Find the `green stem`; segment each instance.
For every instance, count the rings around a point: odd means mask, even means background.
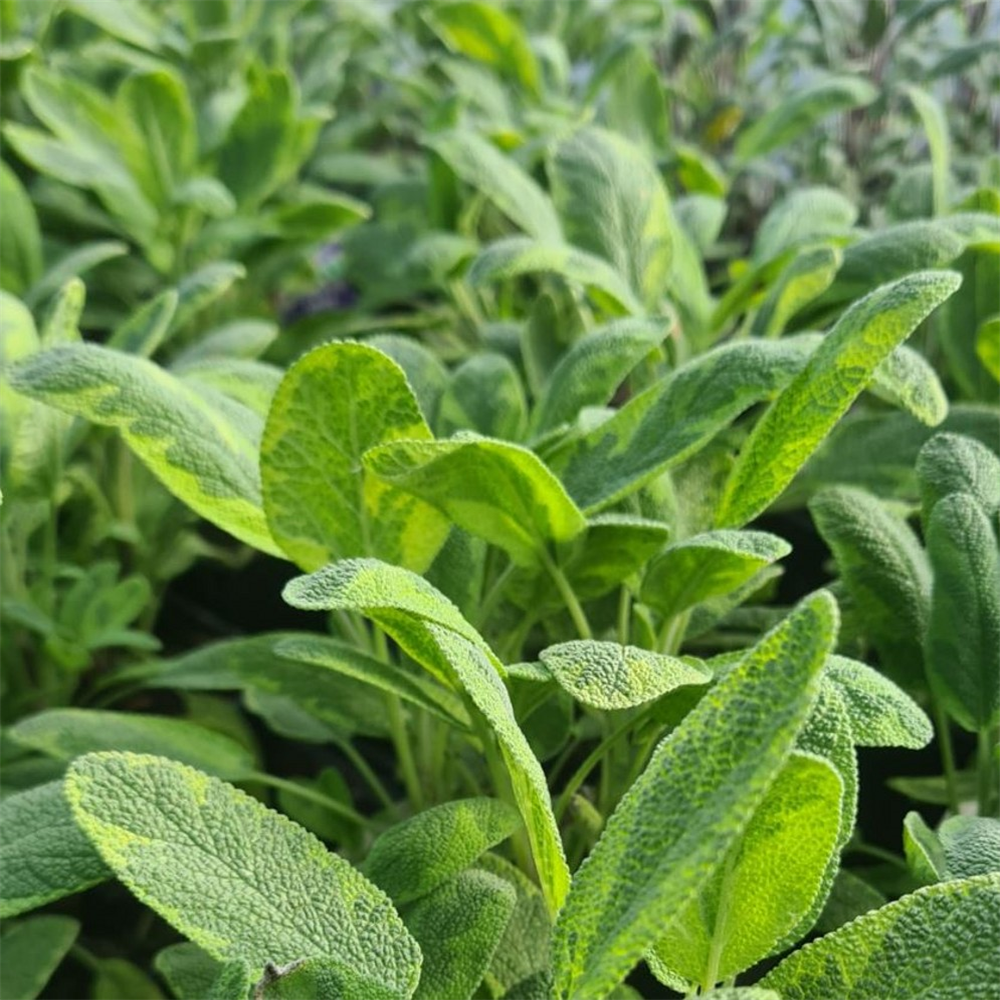
[[[990,731],[988,727],[978,732],[977,751],[977,791],[978,813],[981,817],[990,815],[990,806],[994,791],[992,756],[992,749],[993,739]]]
[[[246,780],[256,782],[314,802],[323,806],[332,812],[344,818],[363,826],[370,825],[372,821],[350,807],[335,800],[320,792],[292,781],[262,772],[254,772],[248,776]]]
[[[859,840],[850,842],[846,848],[846,852],[863,854],[908,871],[908,866],[902,858],[883,848]]]
[[[675,655],[680,651],[690,619],[690,609],[678,614],[667,620],[661,632],[659,643],[661,652],[667,655]]]
[[[719,896],[719,900],[711,938],[707,963],[702,985],[705,992],[711,991],[719,980],[719,970],[730,917],[729,902],[729,890],[735,869],[736,852],[731,850],[725,862]]]
[[[584,612],[569,582],[546,548],[542,546],[539,550],[543,564],[553,580],[563,599],[580,637],[588,640],[592,638],[592,632]]]
[[[336,745],[368,785],[385,808],[391,811],[396,811],[396,806],[384,785],[378,777],[372,770],[365,759],[347,738],[336,739]]]
[[[630,634],[631,614],[631,593],[628,587],[624,585],[620,589],[617,627],[619,643],[623,646],[629,645]]]
[[[478,623],[477,628],[482,631],[501,596],[504,587],[517,567],[511,561],[498,576],[480,603]]]
[[[933,718],[936,725],[949,808],[956,814],[959,814],[959,800],[955,762],[948,719],[939,701],[934,698],[933,707]]]

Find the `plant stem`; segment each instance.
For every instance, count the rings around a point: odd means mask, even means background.
[[[262,772],[253,772],[246,780],[257,782],[305,799],[312,801],[323,806],[338,815],[364,826],[370,825],[372,821],[352,808],[337,801],[320,792],[292,781]]]
[[[992,735],[988,727],[979,731],[977,745],[977,793],[978,815],[988,817],[994,790],[992,759]]]
[[[631,612],[631,593],[627,585],[623,585],[620,589],[617,626],[618,636],[618,640],[621,645],[625,646],[629,644],[630,634]]]
[[[507,566],[500,572],[495,581],[486,593],[480,603],[477,627],[481,632],[502,594],[503,589],[516,567],[513,562],[509,562]]]
[[[363,756],[357,750],[347,738],[336,740],[336,745],[365,781],[385,808],[391,811],[396,811],[396,805],[378,776],[374,773]]]
[[[565,603],[568,611],[581,638],[589,640],[593,635],[585,614],[569,582],[546,548],[543,546],[539,549],[543,564],[553,580]]]
[[[668,619],[661,632],[659,644],[661,652],[667,655],[675,655],[680,651],[690,619],[690,610],[686,610]]]
[[[933,716],[939,743],[949,808],[957,815],[959,811],[959,801],[955,763],[949,721],[938,699],[933,699]]]

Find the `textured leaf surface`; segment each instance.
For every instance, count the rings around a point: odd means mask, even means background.
[[[717,348],[690,362],[627,403],[615,415],[549,459],[573,499],[587,512],[609,505],[665,469],[688,458],[743,411],[780,391],[802,368],[813,345],[809,340],[791,338],[775,341],[742,342]]]
[[[75,941],[80,928],[79,922],[71,917],[57,915],[42,915],[9,925],[0,936],[0,947],[3,951],[3,961],[0,965],[0,995],[6,1000],[34,1000],[42,991],[50,978]]]
[[[929,681],[951,716],[963,727],[974,732],[995,724],[1000,714],[1000,673],[997,669],[997,652],[1000,648],[1000,554],[990,522],[972,495],[957,492],[938,502],[931,513],[927,531],[927,546],[934,574],[927,638],[927,670]]]
[[[752,259],[757,264],[771,261],[787,250],[806,246],[831,237],[843,237],[849,233],[858,216],[858,208],[849,198],[835,188],[820,186],[794,187],[771,207],[761,222],[754,239]],[[814,251],[822,249],[814,246]]]
[[[18,743],[59,759],[69,760],[87,753],[105,750],[122,750],[167,757],[230,780],[239,780],[255,770],[252,753],[232,738],[187,720],[114,711],[70,708],[48,710],[22,720],[8,730],[8,735]]]
[[[821,536],[834,553],[841,576],[854,600],[860,620],[879,653],[882,669],[907,688],[923,688],[923,638],[928,622],[931,579],[929,562],[914,533],[904,522],[893,516],[872,494],[849,487],[834,487],[818,493],[810,503],[809,508]]]
[[[586,528],[586,521],[558,481],[537,456],[523,447],[490,439],[473,439],[426,442],[401,442],[376,448],[365,456],[365,466],[382,479],[437,507],[463,529],[505,549],[518,564],[531,565],[539,561],[538,551],[550,542],[569,542]]]
[[[209,996],[213,985],[221,969],[220,963],[211,957],[204,949],[189,941],[169,946],[159,951],[154,958],[153,966],[168,984],[173,994],[181,1000],[198,1000]]]
[[[718,874],[678,918],[671,933],[657,944],[656,954],[663,963],[687,980],[709,986],[734,976],[766,956],[813,906],[836,845],[840,816],[842,784],[834,768],[823,760],[794,753],[766,794],[739,840],[731,849]]]
[[[358,973],[379,980],[409,996],[417,982],[421,955],[387,896],[305,830],[235,788],[185,766],[156,757],[123,753],[101,753],[78,758],[67,775],[67,792],[76,819],[121,881],[161,916],[219,961],[242,960],[257,970],[270,960],[281,964],[308,957],[325,957],[351,965]]]
[[[466,1000],[472,996],[487,970],[515,905],[516,895],[512,885],[496,876],[480,870],[470,870],[453,877],[416,903],[406,914],[406,923],[420,945],[423,955],[420,982],[414,995],[415,1000],[439,1000],[443,998]]]
[[[576,640],[549,647],[540,653],[540,659],[562,687],[580,702],[598,708],[611,710],[632,707],[652,700],[678,687],[708,683],[711,676],[707,671],[677,658],[619,643],[588,640]]]
[[[779,336],[795,313],[829,288],[840,265],[841,256],[836,247],[820,246],[807,250],[800,254],[783,270],[754,317],[750,333],[755,336],[766,337]]]
[[[944,855],[947,877],[952,878],[965,878],[993,873],[1000,873],[1000,820],[987,816],[969,816],[962,815],[948,817],[941,825],[938,832]]]
[[[63,781],[58,780],[6,797],[0,803],[0,917],[8,918],[85,889],[111,878],[111,873],[75,822],[63,791]]]
[[[950,433],[941,433],[934,436],[921,448],[917,461],[917,473],[920,484],[923,514],[925,524],[938,501],[953,493],[964,493],[973,497],[988,518],[995,518],[1000,510],[1000,458],[981,442],[968,436]]]
[[[506,803],[489,797],[453,801],[425,810],[385,831],[375,841],[362,867],[363,873],[400,905],[430,893],[445,881],[468,867],[487,850],[509,837],[520,824],[518,813]]]
[[[828,661],[824,680],[836,686],[847,710],[853,740],[856,746],[896,746],[917,750],[927,745],[933,737],[933,728],[924,711],[899,687],[872,667],[846,657],[832,655]]]
[[[408,993],[358,973],[348,965],[323,958],[312,958],[283,967],[269,966],[254,988],[254,1000],[316,1000],[329,997],[339,1000],[406,1000]],[[242,997],[244,992],[231,994]]]
[[[948,400],[944,389],[932,365],[918,352],[904,345],[897,348],[876,368],[870,388],[874,394],[892,404],[908,411],[927,426],[938,426],[948,414]]]
[[[804,601],[787,619],[752,649],[735,669],[709,693],[655,752],[649,764],[608,820],[600,840],[573,879],[572,889],[555,927],[553,949],[558,997],[604,997],[626,975],[647,947],[664,934],[665,926],[716,874],[727,851],[741,835],[791,751],[793,743],[817,696],[820,670],[835,636],[837,613],[832,597],[822,592]]]
[[[802,465],[873,377],[874,371],[914,328],[959,286],[959,276],[946,272],[921,272],[880,289],[855,304],[844,315],[755,427],[743,448],[729,480],[718,517],[719,526],[741,526],[762,512],[785,488]]]
[[[490,724],[496,734],[521,814],[525,823],[540,881],[551,911],[559,910],[568,887],[569,877],[545,776],[516,720],[510,698],[501,678],[502,666],[483,639],[448,600],[423,579],[407,571],[372,560],[346,560],[307,576],[298,578],[286,585],[283,595],[292,606],[313,610],[340,609],[359,611],[386,631],[413,659],[444,680],[462,688]]]
[[[777,990],[785,1000],[814,1000],[818,997],[836,997],[851,1000],[987,1000],[996,996],[996,942],[1000,936],[1000,877],[993,875],[939,884],[918,891],[863,916],[792,954],[761,980],[760,985]]]
[[[645,152],[618,134],[596,127],[581,129],[556,146],[549,165],[553,197],[569,242],[610,262],[648,308],[664,297],[670,272],[673,245],[671,208],[662,179]]]
[[[493,243],[482,251],[474,260],[467,274],[469,282],[475,286],[510,280],[523,275],[550,272],[600,293],[602,299],[608,299],[617,310],[633,314],[642,314],[643,307],[626,281],[607,261],[598,256],[559,242],[534,240],[527,237],[510,237]]]
[[[69,413],[120,430],[126,442],[167,488],[203,517],[251,545],[271,554],[279,554],[267,528],[262,507],[256,453],[243,432],[193,390],[153,363],[92,344],[66,345],[29,357],[8,374],[12,385],[20,392]]]
[[[732,592],[753,578],[760,570],[788,554],[792,547],[781,538],[764,532],[723,530],[700,534],[668,546],[663,553],[651,562],[644,578],[641,594],[642,600],[667,616],[671,617],[709,598]]]
[[[520,377],[513,363],[506,356],[484,350],[472,356],[456,368],[440,400],[437,426],[440,434],[445,437],[456,431],[465,430],[508,440],[517,440],[523,435],[527,421],[527,405]]]
[[[390,440],[430,438],[431,434],[403,372],[396,363],[376,349],[358,344],[332,343],[309,352],[289,369],[276,393],[266,423],[260,458],[265,510],[272,533],[287,554],[302,568],[310,571],[337,558],[372,555],[419,571],[427,568],[447,534],[447,524],[433,509],[406,493],[364,473],[360,460],[368,449]]]

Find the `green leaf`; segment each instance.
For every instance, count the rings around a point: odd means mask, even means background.
[[[4,219],[4,238],[0,247],[0,288],[15,295],[24,295],[38,280],[42,273],[43,263],[40,231],[37,217],[27,192],[14,172],[4,163],[0,163],[0,214]]]
[[[625,318],[596,328],[572,345],[555,366],[545,385],[544,391],[533,415],[531,424],[536,437],[573,420],[585,406],[605,405],[632,369],[662,341],[667,332],[666,324]]]
[[[820,534],[835,556],[840,574],[852,597],[861,623],[878,651],[882,669],[909,690],[923,690],[923,640],[929,616],[931,570],[927,557],[914,533],[905,522],[890,514],[879,500],[867,492],[849,487],[834,487],[818,492],[808,506]]]
[[[656,953],[659,960],[686,980],[701,983],[705,989],[730,978],[767,956],[813,907],[836,844],[843,785],[835,769],[824,760],[794,753],[769,789],[737,843],[731,847],[719,873],[675,921],[674,930],[656,944]]]
[[[221,965],[199,946],[190,942],[184,942],[166,947],[158,952],[153,961],[153,967],[168,984],[173,994],[181,1000],[201,1000],[210,995],[211,989],[221,970]]]
[[[558,241],[541,241],[526,237],[509,237],[490,244],[475,257],[467,273],[467,280],[474,287],[515,279],[523,275],[549,272],[560,275],[568,281],[584,286],[599,303],[612,311],[640,315],[645,311],[624,277],[602,258]]]
[[[121,958],[100,958],[96,964],[92,993],[93,1000],[158,1000],[162,1000],[163,994],[155,982],[141,969],[133,963]]]
[[[365,340],[367,344],[381,351],[398,364],[403,371],[410,386],[419,403],[427,425],[433,426],[437,416],[439,401],[448,380],[448,372],[436,355],[413,338],[395,334],[377,334]]]
[[[0,917],[11,917],[91,887],[111,877],[111,873],[74,821],[64,794],[62,780],[57,780],[0,799]]]
[[[9,925],[0,936],[0,947],[3,951],[4,959],[0,966],[0,995],[7,1000],[35,1000],[72,946],[81,928],[78,921],[67,916],[55,915],[42,915]]]
[[[449,48],[496,70],[504,76],[515,80],[531,94],[539,94],[541,81],[538,64],[520,21],[499,7],[475,0],[435,4],[426,15],[433,28]]]
[[[129,354],[147,358],[152,356],[165,338],[172,324],[179,302],[179,293],[173,289],[167,289],[134,312],[113,330],[106,343],[107,347]]]
[[[901,689],[878,671],[863,663],[841,656],[833,655],[828,660],[824,681],[835,685],[843,701],[849,718],[853,742],[858,746],[904,747],[910,749],[921,749],[933,739],[933,728],[924,711]]]
[[[427,809],[385,831],[375,841],[361,869],[364,874],[387,893],[397,905],[408,903],[432,892],[449,879],[470,866],[486,851],[509,837],[521,825],[518,813],[506,803],[491,798],[472,798],[452,801]]]
[[[67,761],[87,753],[116,749],[171,758],[222,778],[239,780],[256,770],[253,755],[243,746],[227,736],[183,719],[123,712],[76,708],[47,710],[21,720],[5,732],[17,743],[53,757]]]
[[[585,864],[575,873],[570,894],[556,922],[553,949],[557,997],[588,996],[596,1000],[608,994],[633,966],[645,949],[669,930],[670,921],[715,877],[728,850],[743,833],[784,764],[818,694],[820,671],[835,637],[837,614],[833,599],[823,592],[804,601],[783,623],[765,637],[657,749],[644,772],[622,799]]]
[[[314,1000],[318,998],[335,997],[339,1000],[407,1000],[409,993],[391,987],[367,976],[359,975],[350,965],[321,958],[310,958],[279,967],[270,962],[265,968],[263,977],[254,987],[253,998],[263,1000]],[[237,994],[242,998],[246,990]],[[234,996],[231,992],[220,996]]]
[[[363,654],[345,643],[321,635],[306,634],[299,636],[278,639],[273,646],[274,652],[280,658],[323,667],[397,696],[432,713],[440,719],[453,725],[466,726],[468,722],[467,713],[460,699],[450,691],[420,673],[410,672]]]
[[[971,494],[954,493],[937,502],[930,516],[927,529],[927,546],[934,575],[926,648],[926,665],[930,686],[953,719],[966,729],[978,732],[996,724],[1000,714],[1000,675],[996,668],[997,651],[1000,647],[1000,556],[991,523]]]
[[[928,523],[934,508],[940,500],[954,493],[963,493],[973,497],[987,518],[995,519],[1000,509],[1000,461],[996,454],[976,439],[963,435],[948,433],[940,433],[931,438],[921,449],[917,459],[917,475],[919,480],[924,524]]]
[[[976,354],[983,366],[996,382],[1000,382],[1000,316],[985,319],[979,326],[976,337],[975,350]]]
[[[753,263],[762,264],[773,260],[785,251],[834,237],[846,237],[857,219],[858,209],[852,201],[839,191],[830,187],[813,186],[793,189],[773,205],[762,220],[755,236],[752,257]],[[833,249],[828,247],[813,247],[813,252]]]
[[[481,637],[450,602],[418,575],[372,560],[346,560],[307,576],[297,578],[284,587],[283,598],[295,607],[314,610],[337,609],[359,611],[386,631],[409,656],[446,682],[458,683],[493,728],[510,776],[513,792],[525,823],[540,881],[551,912],[558,910],[565,897],[569,876],[544,774],[517,722],[501,675],[503,667]]]
[[[283,963],[309,957],[325,957],[351,966],[357,973],[383,982],[408,997],[419,977],[420,952],[387,897],[341,858],[328,852],[315,837],[239,790],[188,767],[161,758],[124,753],[100,753],[78,758],[67,773],[67,791],[75,818],[121,881],[146,904],[220,962],[241,960],[258,970],[268,961]]]
[[[500,152],[494,145],[467,128],[431,134],[424,140],[462,180],[484,195],[526,234],[541,240],[559,241],[561,237],[560,224],[550,198],[539,186],[511,157]]]
[[[225,416],[179,380],[151,362],[92,344],[65,345],[26,359],[8,373],[11,385],[18,391],[64,411],[102,425],[117,427],[130,447],[170,491],[199,514],[241,540],[265,552],[277,554],[262,511],[256,455],[246,437],[236,431]]]
[[[99,241],[76,247],[59,258],[43,275],[25,296],[25,302],[33,308],[44,302],[60,289],[71,277],[78,277],[106,262],[128,254],[128,245],[118,241]]]
[[[184,276],[178,286],[179,303],[170,332],[181,329],[200,313],[206,311],[208,307],[222,299],[235,283],[246,276],[246,269],[242,264],[227,260],[215,260]]]
[[[871,104],[878,95],[878,90],[863,77],[845,75],[828,77],[809,84],[785,98],[742,131],[737,138],[734,151],[738,163],[744,163],[788,144],[812,129],[828,116],[846,110]]]
[[[673,240],[670,202],[660,176],[645,152],[619,135],[593,126],[580,130],[557,144],[548,164],[553,196],[568,242],[610,262],[648,309],[653,307],[664,297],[671,269]]]
[[[463,872],[444,883],[409,909],[406,915],[407,926],[419,943],[423,957],[420,981],[413,1000],[438,1000],[445,997],[456,1000],[470,1000],[487,970],[515,906],[516,892],[508,882],[485,871],[472,870]]]
[[[602,709],[623,709],[649,702],[681,686],[707,684],[712,677],[707,671],[679,659],[628,645],[590,640],[576,640],[549,647],[540,653],[539,658],[565,690],[581,703]]]
[[[507,440],[517,440],[523,436],[527,423],[527,405],[521,380],[516,368],[506,356],[488,351],[483,351],[470,357],[455,369],[440,399],[437,426],[442,437],[464,430]]]
[[[587,512],[610,505],[669,467],[686,460],[747,408],[781,390],[802,369],[813,343],[798,337],[772,341],[747,341],[721,346],[686,364],[627,403],[615,415],[548,458],[551,465],[563,481],[570,496]]]
[[[906,410],[927,426],[938,426],[948,414],[948,399],[935,370],[920,353],[904,345],[897,348],[876,368],[870,388],[873,394],[895,406]]]
[[[699,534],[670,545],[649,564],[640,593],[642,601],[660,611],[666,618],[670,618],[707,599],[732,592],[748,582],[763,568],[786,556],[792,547],[782,539],[765,532],[721,530]]]
[[[760,985],[777,990],[784,1000],[813,1000],[817,997],[836,997],[846,1000],[970,1000],[995,996],[995,943],[1000,933],[1000,877],[992,875],[943,883],[920,890],[864,916],[793,953],[760,981]]]
[[[945,859],[947,877],[959,879],[1000,872],[1000,820],[993,817],[960,815],[949,817],[943,821],[938,831]]]
[[[935,217],[946,214],[950,198],[950,151],[949,128],[944,108],[939,100],[930,92],[912,84],[904,85],[904,91],[917,112],[927,137],[933,180],[933,204]]]
[[[368,452],[363,459],[367,469],[392,486],[408,492],[441,510],[451,521],[472,534],[504,549],[519,565],[532,565],[540,561],[539,551],[551,542],[569,542],[586,528],[585,519],[556,478],[535,454],[520,446],[491,439],[467,438],[444,441],[405,441],[384,445]]]
[[[801,309],[829,288],[841,263],[842,257],[837,247],[819,246],[803,251],[783,270],[754,317],[750,330],[750,336],[773,337],[781,334],[792,317]]]
[[[425,570],[446,538],[448,524],[435,510],[408,494],[365,473],[360,464],[367,449],[391,440],[431,438],[430,431],[401,369],[381,351],[356,343],[331,343],[309,352],[288,370],[274,397],[265,427],[260,459],[265,511],[274,538],[299,566],[309,571],[344,556],[373,555],[415,570]]]
[[[945,880],[945,861],[943,849],[937,834],[928,826],[919,813],[911,811],[904,817],[903,832],[904,851],[908,867],[920,884],[932,884]]]
[[[912,330],[959,286],[959,277],[951,273],[922,272],[875,291],[848,310],[808,360],[804,369],[790,382],[754,428],[739,457],[728,482],[718,517],[719,526],[740,526],[759,514],[784,490],[798,470],[873,377],[875,369]]]
[[[885,895],[849,870],[841,869],[837,874],[822,913],[814,929],[820,933],[827,933],[840,927],[859,916],[879,907],[887,902]]]

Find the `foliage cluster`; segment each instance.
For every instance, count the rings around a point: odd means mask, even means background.
[[[0,440],[3,684],[0,778],[0,997],[502,1000],[700,996],[724,1000],[996,998],[1000,924],[1000,547],[1000,180],[998,83],[987,4],[940,0],[611,0],[282,0],[0,0],[3,159],[0,163]],[[166,631],[164,608],[213,562],[252,607],[253,567],[277,567],[299,626],[274,632],[197,608],[202,635]],[[935,745],[941,767],[889,782],[913,804],[890,851],[859,825],[859,759]]]

